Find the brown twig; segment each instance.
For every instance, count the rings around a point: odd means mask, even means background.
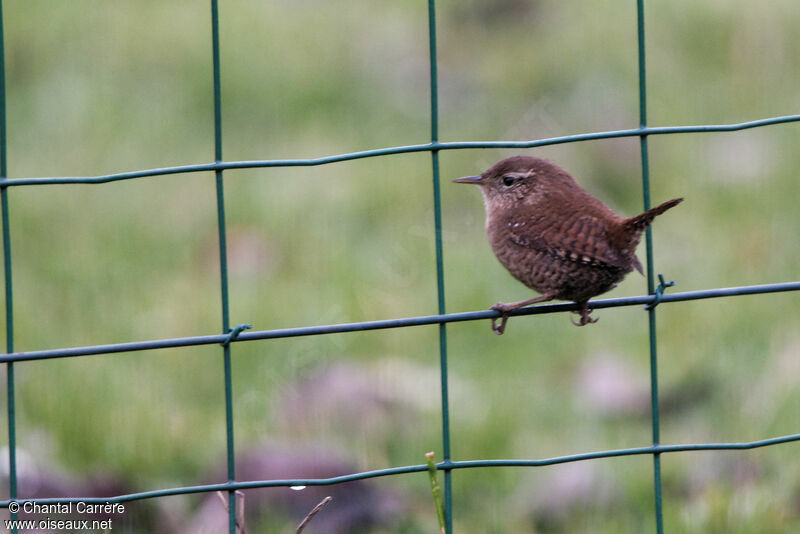
[[[314,507],[311,511],[303,520],[299,525],[296,530],[295,534],[300,534],[305,527],[315,515],[319,512],[332,500],[332,496],[326,496],[321,502]]]
[[[244,509],[245,505],[245,496],[243,492],[237,490],[235,493],[237,498],[236,501],[236,512],[235,516],[236,530],[237,534],[246,534]],[[222,491],[217,491],[216,493],[226,511],[229,512],[228,500]]]

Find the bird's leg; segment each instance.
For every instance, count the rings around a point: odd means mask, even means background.
[[[591,310],[588,306],[588,301],[578,302],[581,307],[581,309],[572,313],[580,314],[580,319],[578,323],[571,319],[571,322],[576,326],[583,326],[587,324],[594,323],[598,321],[598,319],[594,319],[590,317]]]
[[[541,296],[526,300],[507,304],[499,302],[492,306],[490,309],[501,313],[500,321],[501,320],[499,327],[496,323],[496,318],[492,318],[492,329],[496,334],[501,335],[504,333],[506,323],[509,317],[510,312],[525,306],[536,303],[549,301],[555,298],[555,294],[548,293]]]

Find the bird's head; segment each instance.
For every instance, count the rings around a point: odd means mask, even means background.
[[[479,186],[483,195],[487,210],[511,208],[521,203],[537,203],[548,191],[560,189],[570,189],[577,185],[570,175],[562,169],[549,161],[534,156],[514,156],[495,163],[480,175],[458,178],[452,182],[471,184]]]

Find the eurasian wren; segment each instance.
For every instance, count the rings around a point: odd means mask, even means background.
[[[492,330],[502,335],[510,312],[526,305],[556,299],[574,301],[580,306],[578,327],[597,321],[590,317],[588,299],[613,289],[634,268],[642,273],[642,265],[634,253],[643,232],[655,217],[680,203],[682,198],[673,199],[633,217],[623,218],[587,192],[563,169],[544,159],[528,156],[515,156],[499,161],[479,176],[459,178],[453,182],[480,185],[486,209],[486,230],[493,251],[502,265],[518,280],[542,296],[510,304],[498,303],[490,308],[501,313],[500,326],[492,318]]]

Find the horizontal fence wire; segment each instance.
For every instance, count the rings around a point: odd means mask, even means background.
[[[499,312],[491,310],[477,311],[370,321],[257,331],[242,332],[233,338],[228,334],[220,334],[102,345],[0,354],[0,363],[107,354],[138,351],[272,339],[365,331],[439,324],[496,318],[500,316]],[[796,291],[800,291],[800,281],[782,283],[711,289],[663,294],[659,303],[668,303],[715,298]],[[654,304],[659,298],[654,295],[593,300],[588,303],[592,309],[597,309]],[[512,311],[509,316],[522,316],[574,311],[579,309],[575,303],[557,303],[525,307]]]
[[[27,502],[42,504],[72,503],[83,502],[89,504],[124,502],[179,495],[220,491],[231,491],[275,487],[308,486],[328,486],[366,479],[428,471],[427,463],[415,465],[367,471],[327,478],[319,478],[277,479],[188,486],[106,497],[35,498],[23,499]],[[539,460],[511,459],[464,460],[460,461],[438,462],[435,467],[440,470],[510,467],[541,467],[581,461],[629,456],[698,451],[724,451],[747,450],[787,443],[800,441],[800,434],[788,435],[748,442],[688,444],[651,446],[601,451],[554,457]],[[12,500],[2,500],[0,507],[7,507]]]
[[[315,166],[367,158],[398,154],[452,150],[475,149],[533,148],[575,142],[626,137],[689,133],[729,132],[800,121],[800,115],[784,115],[734,124],[649,127],[577,134],[525,141],[484,141],[434,142],[411,145],[390,147],[305,159],[273,159],[207,163],[167,167],[86,177],[33,177],[8,179],[3,182],[3,187],[34,185],[82,184],[99,184],[139,178],[183,173],[210,172],[225,170],[263,168]]]
[[[659,443],[655,312],[657,305],[703,299],[774,293],[800,290],[800,281],[678,292],[664,294],[665,284],[655,287],[652,237],[649,228],[646,235],[648,295],[595,300],[589,304],[594,309],[644,305],[649,312],[653,444],[649,446],[583,453],[536,460],[517,459],[455,460],[450,459],[446,323],[481,320],[499,317],[499,312],[488,310],[445,314],[438,153],[444,150],[483,149],[522,149],[585,141],[629,137],[640,138],[644,208],[649,208],[649,174],[647,138],[652,135],[730,132],[800,121],[800,115],[785,115],[732,124],[647,127],[643,0],[637,0],[640,126],[636,128],[579,134],[525,141],[488,141],[442,142],[438,140],[438,105],[435,0],[428,0],[428,16],[430,56],[431,140],[427,143],[383,148],[303,159],[273,159],[225,162],[222,157],[219,19],[217,0],[211,0],[215,159],[213,163],[185,165],[85,177],[36,177],[8,178],[6,144],[6,103],[2,4],[0,0],[0,203],[2,210],[5,281],[6,353],[0,355],[0,363],[6,363],[9,452],[9,499],[0,501],[0,507],[5,508],[17,500],[16,411],[14,399],[14,363],[19,362],[215,344],[222,344],[226,410],[228,481],[224,483],[181,487],[102,497],[24,498],[40,504],[73,503],[118,503],[176,495],[223,491],[228,493],[229,532],[236,533],[235,500],[237,490],[290,486],[324,486],[364,479],[427,471],[425,464],[374,470],[327,478],[236,481],[234,467],[233,409],[231,367],[231,343],[430,325],[438,325],[441,374],[443,461],[436,464],[445,474],[446,533],[452,533],[452,507],[451,474],[453,470],[474,468],[533,467],[597,459],[650,454],[654,461],[654,476],[656,532],[663,532],[660,471],[660,454],[677,452],[743,450],[800,441],[800,433],[747,442],[664,445]],[[222,334],[22,352],[14,352],[13,309],[8,194],[9,187],[44,185],[101,184],[133,179],[199,172],[214,172],[216,180],[221,272]],[[315,166],[360,159],[418,152],[430,152],[432,160],[432,170],[438,306],[438,314],[425,316],[245,332],[250,325],[230,326],[228,314],[225,213],[223,170]],[[515,316],[534,315],[574,311],[579,307],[573,303],[558,303],[523,308],[510,313]]]

